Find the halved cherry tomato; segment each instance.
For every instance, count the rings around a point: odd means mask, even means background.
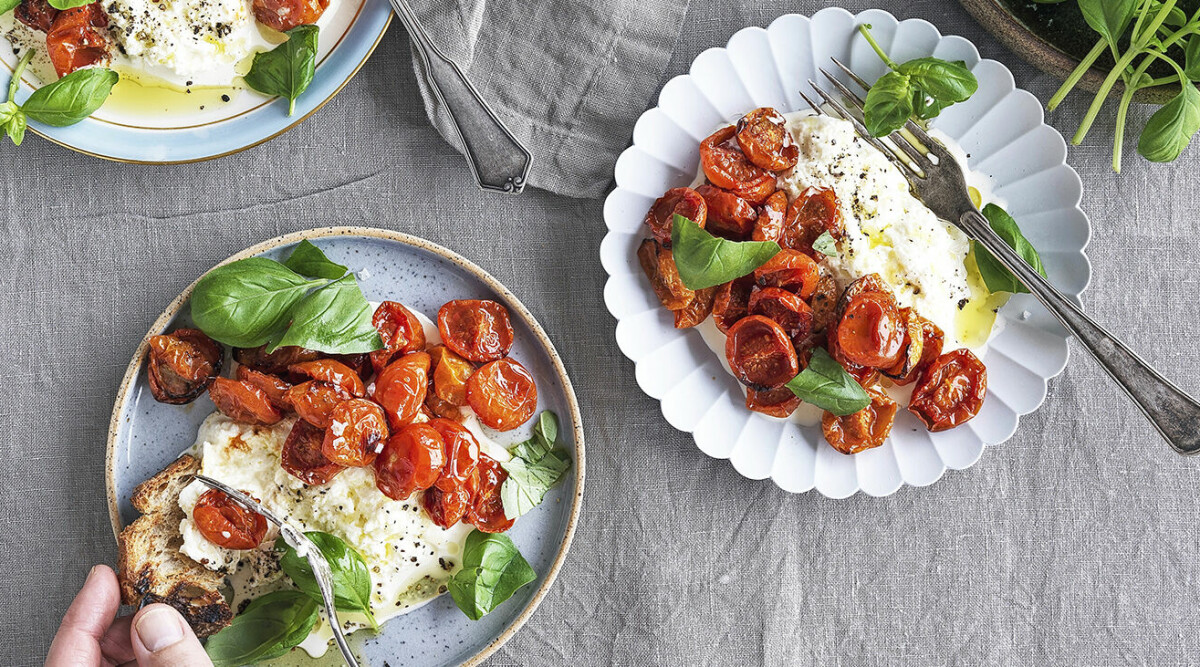
[[[382,408],[372,401],[360,398],[355,398],[338,403],[331,415],[331,423],[326,429],[321,452],[332,462],[349,467],[358,467],[371,465],[389,436],[387,419]]]
[[[252,10],[258,22],[281,32],[285,32],[300,25],[315,24],[329,4],[329,0],[252,0]]]
[[[779,171],[790,168],[795,165],[798,159],[799,151],[785,125],[785,119],[774,108],[764,107],[750,112],[741,118],[737,124],[737,141],[747,158],[756,166],[769,171]]]
[[[445,491],[435,486],[424,491],[421,500],[422,506],[435,524],[445,529],[449,529],[463,519],[472,499],[468,490],[461,486],[455,488],[450,491]]]
[[[745,276],[724,284],[718,287],[714,299],[712,313],[716,326],[722,333],[726,333],[739,320],[748,314],[748,302],[755,284],[752,276]]]
[[[428,380],[431,361],[429,354],[422,351],[409,353],[390,363],[378,376],[375,381],[373,398],[384,408],[389,422],[393,429],[398,429],[413,420],[422,406],[428,389]]]
[[[321,359],[289,365],[288,370],[293,374],[324,382],[338,387],[342,392],[351,396],[360,398],[366,395],[366,388],[360,377],[353,369],[338,361],[331,359]]]
[[[853,454],[882,445],[892,427],[897,409],[897,404],[878,387],[867,388],[872,401],[867,407],[853,414],[840,417],[826,411],[822,417],[822,430],[825,438],[834,449],[844,454]]]
[[[426,344],[424,328],[420,321],[413,313],[400,303],[392,301],[384,301],[376,310],[372,318],[372,323],[379,333],[386,348],[369,353],[371,364],[377,374],[381,372],[396,356],[424,349]]]
[[[488,300],[455,300],[445,304],[439,309],[437,321],[438,329],[445,345],[459,355],[473,362],[482,363],[498,359],[507,355],[512,346],[514,336],[507,309],[497,302]]]
[[[795,250],[783,249],[764,264],[755,270],[754,275],[757,284],[763,287],[777,287],[794,292],[803,299],[808,299],[813,294],[820,276],[819,266],[811,257]]]
[[[435,483],[446,464],[445,444],[439,432],[430,425],[422,423],[410,423],[403,427],[389,438],[382,451],[374,463],[376,487],[392,500],[405,500],[415,491],[428,489]]]
[[[503,431],[514,429],[526,422],[534,413],[537,403],[537,389],[532,375],[519,363],[510,359],[501,359],[486,364],[477,370],[468,381],[467,394],[468,404],[475,411],[481,422],[492,428]]]
[[[807,344],[813,332],[813,313],[810,307],[795,294],[777,287],[768,287],[754,290],[750,297],[748,308],[749,314],[765,316],[780,325],[799,351],[802,344]]]
[[[224,414],[235,421],[243,424],[264,425],[276,424],[282,417],[282,413],[272,405],[268,395],[251,383],[217,376],[209,387],[209,395],[216,407]]]
[[[695,190],[685,187],[668,190],[662,197],[657,199],[647,213],[645,219],[645,224],[650,228],[653,238],[667,248],[671,247],[674,215],[678,214],[696,223],[699,227],[705,228],[707,219],[707,209],[706,200]]]
[[[760,207],[751,236],[752,241],[779,241],[783,230],[786,210],[788,206],[787,195],[782,191],[776,191]]]
[[[761,177],[742,186],[729,190],[735,195],[749,202],[754,205],[759,205],[765,202],[771,195],[777,191],[777,181],[774,174],[764,171]]]
[[[98,1],[90,4],[61,11],[56,15],[47,34],[46,45],[48,55],[58,75],[62,77],[80,68],[105,62],[109,59],[109,40],[107,30],[108,18]]]
[[[782,327],[774,321],[760,315],[749,315],[732,326],[728,332],[725,349],[726,357],[734,374],[743,384],[758,389],[768,389],[780,387],[795,377],[799,371],[797,354],[790,339]]]
[[[857,295],[868,292],[880,292],[892,295],[890,290],[879,274],[872,273],[861,276],[846,287],[838,300],[836,311],[836,317],[840,319],[850,301]]]
[[[460,407],[447,402],[438,397],[431,384],[430,388],[426,393],[426,397],[422,409],[422,414],[426,415],[428,419],[432,419],[436,417],[441,417],[449,419],[453,421],[462,422],[463,416]]]
[[[729,191],[705,184],[699,186],[696,190],[703,198],[707,205],[708,214],[706,230],[715,235],[735,240],[744,240],[752,232],[757,213],[751,203]]]
[[[157,401],[170,404],[182,404],[191,402],[206,390],[212,381],[220,373],[224,357],[224,348],[197,329],[179,329],[169,334],[150,337],[148,341],[148,377],[151,393]]]
[[[287,394],[292,385],[278,377],[256,371],[247,366],[239,365],[236,371],[236,378],[241,381],[249,383],[263,392],[268,398],[272,405],[282,412],[292,411],[292,406]]]
[[[707,319],[712,311],[714,301],[717,290],[716,286],[695,291],[695,297],[689,305],[683,309],[674,311],[674,327],[680,329],[694,327]]]
[[[783,247],[803,252],[818,259],[825,256],[813,250],[812,245],[821,234],[828,232],[835,239],[840,239],[843,232],[843,222],[836,193],[830,188],[809,187],[798,196],[790,205],[787,210],[779,243]]]
[[[924,348],[924,338],[922,328],[922,322],[923,318],[910,308],[901,308],[899,314],[903,336],[903,340],[901,352],[895,364],[881,371],[890,378],[904,377],[908,375],[912,375],[922,360]]]
[[[331,461],[323,454],[322,447],[325,433],[323,429],[316,427],[302,419],[297,419],[286,440],[281,453],[281,467],[290,474],[310,485],[324,485],[346,468]]]
[[[14,13],[15,18],[30,28],[44,32],[49,32],[54,21],[60,11],[49,4],[48,0],[22,0],[20,4],[15,8]]]
[[[813,327],[814,333],[819,334],[823,333],[837,322],[837,305],[839,292],[837,282],[830,271],[822,270],[812,295],[808,301],[813,312]]]
[[[223,492],[216,489],[210,489],[199,497],[193,509],[192,518],[200,532],[207,540],[218,546],[229,549],[242,550],[254,549],[262,543],[267,531],[267,520],[261,515],[250,511],[239,505]]]
[[[466,512],[467,521],[484,533],[499,533],[508,530],[514,524],[514,520],[506,517],[500,493],[501,487],[509,475],[496,460],[485,454],[481,454],[478,463],[466,488],[471,491],[472,501]]]
[[[439,399],[454,406],[462,406],[466,404],[466,387],[468,379],[475,369],[472,364],[442,344],[429,349],[433,368],[432,377],[432,383],[434,392]]]
[[[923,371],[941,356],[944,343],[944,333],[936,324],[914,313],[919,322],[921,340],[919,361],[904,373],[896,373],[900,364],[887,371],[889,376],[897,385],[907,385],[919,379]],[[910,328],[908,335],[912,336]]]
[[[718,187],[729,190],[733,190],[762,181],[765,176],[774,182],[774,175],[751,164],[734,140],[737,128],[729,126],[716,131],[702,142],[699,150],[701,166],[708,180]]]
[[[903,351],[906,325],[891,295],[884,292],[866,292],[854,296],[847,305],[837,325],[837,344],[843,356],[853,363],[874,368],[889,368],[895,364]]]
[[[826,341],[826,346],[831,357],[836,361],[865,389],[877,384],[879,377],[879,373],[877,369],[861,365],[848,360],[839,348],[836,331],[830,331]]]
[[[752,388],[747,388],[746,407],[751,410],[774,417],[783,418],[790,416],[801,403],[801,399],[786,387],[759,391]]]
[[[669,310],[680,310],[688,306],[695,297],[694,292],[683,285],[670,249],[664,247],[653,239],[644,239],[639,247],[637,252],[640,264],[661,304]]]
[[[914,392],[908,409],[922,421],[930,431],[938,432],[952,428],[972,419],[981,408],[986,395],[987,384],[986,369],[982,362],[968,349],[960,349],[942,355],[924,370]]]
[[[357,354],[344,354],[332,355],[330,358],[350,368],[364,383],[368,382],[374,370],[367,353],[359,353]]]
[[[436,486],[446,491],[463,486],[467,483],[478,462],[480,455],[480,446],[470,431],[457,422],[442,418],[435,418],[429,422],[429,426],[435,429],[440,435],[444,443],[446,464],[436,482]]]
[[[292,405],[298,416],[311,424],[320,428],[326,428],[330,425],[334,408],[343,401],[348,400],[350,396],[342,392],[335,386],[321,381],[308,381],[294,386],[288,390],[287,399]]]
[[[266,352],[267,345],[254,348],[234,348],[234,358],[239,364],[244,365],[263,373],[278,375],[285,373],[290,365],[320,358],[322,353],[316,351],[294,346],[287,346],[281,347],[271,353]]]

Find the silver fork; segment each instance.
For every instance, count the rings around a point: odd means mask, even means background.
[[[860,137],[879,150],[894,163],[908,180],[915,195],[938,217],[955,225],[988,250],[1024,284],[1037,299],[1069,329],[1131,398],[1173,448],[1181,454],[1200,454],[1200,403],[1164,377],[1103,327],[1097,324],[1030,266],[999,237],[970,199],[963,172],[950,152],[911,120],[905,127],[926,148],[923,153],[898,131],[888,137],[895,149],[869,134],[861,121],[834,97],[809,79],[810,86],[839,116],[853,124]],[[861,112],[865,102],[823,68],[819,70],[838,91]],[[837,59],[832,59],[836,66],[865,91],[871,87]],[[801,92],[802,96],[818,114],[829,114],[825,109]]]

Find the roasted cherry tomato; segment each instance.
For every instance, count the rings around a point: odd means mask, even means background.
[[[874,368],[889,368],[895,364],[904,350],[906,324],[890,294],[883,292],[865,292],[853,297],[847,305],[838,323],[836,333],[838,346],[843,356],[853,363]]]
[[[782,191],[776,191],[760,206],[751,236],[752,241],[779,241],[783,230],[786,210],[788,206],[787,195]]]
[[[838,322],[836,312],[839,292],[837,283],[831,272],[822,270],[809,301],[810,306],[813,312],[813,327],[814,333],[819,334],[823,333]]]
[[[428,381],[431,362],[430,355],[422,351],[409,353],[392,362],[378,376],[375,381],[373,398],[384,408],[389,422],[393,429],[398,429],[413,420],[422,406],[428,389]]]
[[[879,274],[871,273],[860,277],[846,287],[838,300],[836,311],[836,316],[839,320],[850,301],[857,295],[868,292],[878,292],[885,293],[891,296],[890,290]]]
[[[639,247],[637,252],[640,264],[661,304],[669,310],[680,310],[688,306],[695,297],[694,292],[685,286],[680,277],[671,251],[652,239],[644,239]]]
[[[790,168],[795,165],[798,159],[799,151],[785,125],[785,120],[779,112],[769,106],[752,111],[741,118],[737,124],[736,138],[741,149],[751,163],[763,169],[771,171],[779,171]]]
[[[252,0],[252,10],[258,22],[281,32],[285,32],[300,25],[315,24],[329,4],[329,0]]]
[[[778,287],[795,293],[803,299],[811,298],[820,277],[820,268],[811,257],[795,250],[783,249],[767,262],[755,270],[754,276],[758,285],[764,287]]]
[[[689,305],[683,309],[674,311],[675,328],[680,329],[694,327],[707,319],[712,311],[714,301],[717,290],[716,286],[695,291],[695,297]]]
[[[466,386],[469,378],[475,370],[472,364],[445,346],[439,345],[429,349],[433,369],[432,376],[432,384],[434,392],[439,399],[454,406],[462,406],[466,404]]]
[[[340,403],[351,398],[334,385],[318,381],[308,381],[294,386],[288,390],[287,399],[299,417],[313,425],[322,428],[328,427],[332,421],[333,410]]]
[[[30,28],[44,32],[49,32],[54,21],[60,11],[50,5],[47,0],[22,0],[20,4],[15,8],[14,13],[15,18]]]
[[[223,492],[216,489],[210,489],[200,496],[193,509],[192,518],[202,535],[209,541],[218,546],[229,549],[242,550],[254,549],[262,543],[267,531],[267,521],[264,517],[239,505]]]
[[[331,415],[331,423],[326,429],[321,452],[332,462],[349,467],[358,467],[370,465],[375,459],[389,435],[387,419],[382,408],[372,401],[360,398],[356,398],[340,402],[334,409]]]
[[[509,475],[498,462],[485,454],[481,454],[477,466],[467,487],[472,494],[472,501],[466,512],[467,521],[484,533],[501,533],[512,527],[514,520],[506,517],[500,493],[501,487]]]
[[[645,224],[650,228],[653,238],[667,248],[671,247],[674,215],[678,214],[696,223],[699,227],[705,228],[707,219],[707,209],[706,200],[695,190],[685,187],[668,190],[662,197],[657,199],[647,213],[645,219]]]
[[[813,244],[820,235],[828,231],[834,239],[840,239],[843,233],[843,222],[836,194],[832,189],[809,187],[798,196],[790,205],[787,210],[779,243],[783,247],[803,252],[818,259],[826,256],[813,250]]]
[[[361,398],[366,395],[366,389],[364,383],[355,371],[341,362],[331,359],[321,359],[293,364],[287,368],[294,375],[305,377],[333,385],[349,396]]]
[[[982,406],[986,394],[987,384],[986,369],[982,362],[968,349],[960,349],[942,355],[923,371],[914,391],[908,409],[922,421],[931,432],[943,431],[967,422],[976,415]]]
[[[944,333],[936,324],[914,313],[919,323],[921,341],[920,348],[920,357],[917,363],[905,372],[896,372],[904,370],[899,363],[887,372],[894,382],[899,385],[907,385],[917,380],[925,369],[941,356],[944,343]],[[907,335],[912,336],[911,328]],[[911,345],[907,338],[905,343]]]
[[[534,413],[537,403],[537,389],[532,375],[519,363],[510,359],[502,359],[486,364],[477,370],[468,381],[467,395],[468,403],[483,423],[492,428],[503,431],[511,430],[525,423]]]
[[[365,383],[369,380],[373,371],[373,367],[370,361],[369,354],[365,353],[360,353],[356,354],[346,354],[332,355],[330,358],[348,367]]]
[[[401,304],[393,301],[385,301],[376,309],[371,322],[379,333],[385,348],[370,353],[369,357],[375,372],[379,373],[397,356],[424,349],[426,344],[424,328],[419,319],[409,310]]]
[[[749,299],[755,284],[752,276],[745,276],[724,284],[718,287],[714,299],[712,313],[716,326],[722,333],[726,333],[736,322],[747,315]]]
[[[287,393],[293,385],[276,376],[259,372],[240,364],[236,371],[236,378],[241,381],[249,383],[263,392],[268,398],[272,405],[281,411],[292,411],[292,406]]]
[[[877,369],[861,365],[848,360],[842,353],[838,345],[838,338],[833,330],[827,338],[826,343],[829,354],[836,361],[865,389],[877,384],[879,377],[879,373]]]
[[[148,342],[148,377],[151,393],[157,401],[172,404],[182,404],[191,402],[206,390],[210,384],[220,373],[224,357],[224,350],[220,345],[197,329],[180,329],[166,335],[151,336]]]
[[[327,483],[346,468],[331,461],[322,453],[325,431],[301,419],[297,419],[284,444],[281,454],[281,468],[309,485],[322,485]]]
[[[98,2],[61,11],[56,15],[47,34],[46,45],[48,55],[58,75],[62,77],[80,68],[105,62],[109,59],[108,18]]]
[[[751,410],[774,417],[783,418],[790,416],[801,403],[801,399],[786,387],[759,391],[752,388],[747,388],[746,407]]]
[[[721,129],[708,137],[701,143],[699,152],[702,169],[710,182],[717,187],[730,191],[746,200],[756,204],[766,199],[775,190],[775,175],[751,164],[733,139],[737,128],[730,126]]]
[[[707,205],[708,214],[706,230],[715,235],[735,240],[742,240],[749,237],[758,214],[751,203],[728,191],[707,184],[699,186],[696,190],[703,198]]]
[[[480,456],[480,446],[469,430],[457,422],[442,418],[434,418],[428,425],[438,431],[445,445],[446,464],[435,483],[437,487],[447,490],[460,487],[468,482],[476,466]]]
[[[749,315],[732,326],[727,335],[725,350],[727,360],[734,374],[743,384],[756,389],[770,389],[780,387],[795,377],[799,371],[797,354],[790,339],[782,327],[772,320],[760,315]]]
[[[439,432],[428,424],[412,423],[403,427],[390,437],[374,464],[376,487],[392,500],[406,500],[413,492],[430,488],[438,478],[446,462],[444,442]]]
[[[924,342],[922,323],[923,318],[910,308],[900,308],[899,315],[903,337],[901,352],[895,364],[881,371],[890,378],[897,378],[912,375],[920,364],[923,356]]]
[[[810,307],[794,293],[775,287],[768,287],[755,290],[750,297],[748,308],[749,314],[765,316],[780,325],[798,350],[804,345],[808,346],[813,330],[813,313]]]
[[[897,404],[877,387],[867,389],[872,401],[867,407],[853,414],[840,417],[826,411],[822,417],[822,431],[827,442],[836,450],[844,454],[853,454],[882,445],[892,427],[897,409]]]
[[[260,372],[275,375],[281,375],[287,372],[288,367],[294,364],[317,359],[321,357],[321,353],[316,351],[294,346],[284,346],[269,354],[266,350],[267,345],[254,348],[234,348],[234,358],[239,364],[247,366]]]
[[[507,355],[512,346],[514,336],[507,309],[497,302],[488,300],[455,300],[444,304],[438,312],[437,325],[444,344],[457,354],[473,362],[483,363],[501,358]]]
[[[209,387],[209,395],[216,407],[225,415],[239,423],[257,425],[269,425],[277,423],[282,417],[280,411],[273,406],[267,394],[251,383],[217,376]]]
[[[421,500],[422,506],[435,524],[445,529],[449,529],[463,519],[472,499],[468,490],[463,486],[457,487],[450,491],[445,491],[435,486],[424,491]]]
[[[429,389],[426,393],[426,397],[422,409],[422,414],[426,415],[428,419],[432,419],[436,417],[443,417],[458,422],[463,421],[463,417],[460,407],[444,401],[436,395],[432,383]]]

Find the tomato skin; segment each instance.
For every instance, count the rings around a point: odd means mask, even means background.
[[[761,206],[757,216],[751,236],[752,241],[779,241],[782,235],[785,217],[785,212],[788,206],[787,195],[782,191],[776,191]]]
[[[739,320],[748,314],[748,304],[755,284],[753,276],[745,276],[719,286],[714,297],[712,315],[717,328],[723,333],[728,333],[729,329]]]
[[[366,396],[366,388],[358,373],[348,366],[338,361],[331,359],[320,359],[293,364],[288,367],[289,372],[295,375],[306,377],[338,387],[341,392],[359,398]]]
[[[482,423],[492,428],[503,431],[511,430],[525,423],[533,414],[537,405],[537,391],[534,378],[520,363],[507,358],[491,362],[478,369],[468,381],[467,392],[468,403]]]
[[[680,277],[671,251],[653,239],[644,239],[637,250],[639,262],[656,295],[663,307],[669,310],[676,311],[686,308],[695,297],[695,293],[684,285]]]
[[[458,423],[444,418],[435,418],[427,424],[438,432],[445,446],[445,457],[446,463],[435,483],[438,488],[447,491],[460,487],[468,482],[481,456],[479,444],[469,430]]]
[[[500,492],[501,488],[508,475],[499,462],[485,454],[481,454],[478,464],[467,487],[472,493],[472,502],[466,513],[466,520],[482,532],[491,533],[501,533],[511,528],[515,521],[506,517]]]
[[[20,4],[15,8],[14,13],[15,18],[30,28],[44,32],[49,32],[55,19],[59,13],[58,9],[50,5],[47,0],[22,0]]]
[[[322,354],[316,351],[294,346],[287,346],[281,347],[271,353],[267,353],[265,345],[254,348],[234,348],[234,359],[241,365],[247,366],[254,370],[271,375],[283,375],[291,365],[320,358]]]
[[[352,397],[341,392],[336,386],[323,382],[312,380],[295,385],[287,392],[287,399],[299,417],[313,425],[323,429],[330,425],[334,408],[343,401]]]
[[[372,464],[389,435],[387,419],[382,408],[378,404],[365,399],[355,398],[338,403],[331,415],[331,423],[326,429],[322,446],[322,452],[326,458],[333,462],[346,467],[360,467]]]
[[[488,300],[455,300],[445,304],[439,309],[437,321],[438,329],[445,345],[461,357],[477,363],[486,363],[506,356],[512,347],[514,335],[507,308],[497,302]]]
[[[284,444],[281,454],[281,467],[290,474],[310,485],[322,485],[327,483],[346,468],[329,460],[323,453],[324,430],[313,425],[302,419],[297,419]]]
[[[851,362],[873,368],[889,368],[896,364],[904,349],[905,332],[907,326],[890,294],[882,292],[866,292],[853,297],[847,305],[838,324],[836,334],[842,355]]]
[[[313,24],[317,22],[329,4],[329,0],[253,0],[252,9],[256,19],[262,24],[281,32],[285,32],[300,25]]]
[[[267,531],[267,522],[264,516],[250,511],[239,505],[223,492],[216,489],[210,489],[199,497],[192,513],[192,518],[200,532],[207,540],[223,548],[238,550],[254,549],[262,543]]]
[[[674,311],[674,326],[678,329],[690,328],[696,326],[708,318],[712,311],[717,290],[715,286],[694,291],[695,297],[688,306],[680,310]]]
[[[398,429],[414,419],[425,401],[425,397],[428,390],[431,359],[428,353],[421,351],[406,354],[392,362],[379,374],[374,383],[373,399],[382,406],[393,429]]]
[[[838,338],[835,332],[831,332],[826,341],[826,347],[832,358],[836,361],[864,388],[870,388],[878,382],[880,372],[874,368],[863,366],[848,360],[842,352],[838,344]]]
[[[148,380],[152,395],[157,401],[170,404],[181,404],[190,403],[203,393],[220,373],[224,358],[224,348],[197,329],[179,329],[169,334],[149,337],[148,342]]]
[[[268,395],[251,383],[217,376],[209,387],[209,396],[220,412],[239,423],[257,425],[270,425],[282,420],[282,413],[272,405]]]
[[[828,231],[835,240],[842,238],[843,231],[843,221],[838,199],[835,192],[830,188],[808,187],[789,205],[784,218],[783,227],[779,242],[782,247],[802,252],[819,260],[825,255],[813,249],[813,244],[820,235]]]
[[[471,503],[470,493],[461,485],[450,491],[445,491],[435,486],[424,491],[421,500],[422,506],[435,524],[445,529],[450,528],[461,521]]]
[[[274,375],[265,374],[240,364],[236,371],[236,378],[241,381],[246,382],[256,387],[266,395],[273,406],[283,412],[288,412],[292,410],[292,405],[287,393],[293,385]]]
[[[749,161],[759,168],[771,171],[781,171],[793,167],[798,160],[799,148],[792,140],[791,136],[785,125],[785,120],[775,108],[763,107],[754,110],[742,117],[736,125],[736,137],[739,145]]]
[[[885,372],[898,385],[907,385],[919,379],[923,371],[941,356],[945,338],[944,333],[937,325],[914,312],[913,316],[917,318],[921,340],[919,361],[905,371],[901,363]],[[911,327],[908,332],[909,337],[914,336]],[[913,341],[906,339],[906,344],[911,345]]]
[[[418,318],[408,309],[400,303],[392,301],[384,301],[376,310],[372,318],[372,323],[379,333],[386,348],[369,353],[370,362],[376,373],[380,373],[396,356],[423,350],[426,345],[426,338],[423,326]]]
[[[47,34],[46,43],[47,52],[58,76],[63,77],[80,68],[108,61],[110,44],[107,32],[108,18],[98,2],[60,11],[55,17]]]
[[[696,190],[703,198],[708,207],[708,223],[706,229],[712,234],[734,240],[742,240],[749,237],[758,214],[750,202],[729,191],[706,184],[698,186]]]
[[[756,269],[753,275],[758,285],[762,287],[778,287],[795,293],[802,299],[809,299],[815,290],[821,273],[818,265],[811,257],[795,250],[783,249],[764,264]]]
[[[871,397],[871,403],[864,409],[850,415],[838,417],[826,411],[822,417],[822,431],[827,442],[836,450],[844,454],[853,454],[882,445],[891,430],[897,410],[897,404],[878,387],[870,387],[867,392]]]
[[[754,204],[759,204],[775,191],[775,175],[752,164],[736,144],[734,138],[737,128],[730,126],[716,131],[702,142],[699,149],[701,166],[707,178],[712,184]]]
[[[466,404],[466,387],[469,377],[476,371],[472,364],[442,344],[429,349],[433,367],[432,382],[434,392],[439,399],[453,406],[462,406]]]
[[[809,304],[813,314],[813,330],[815,334],[822,334],[837,323],[837,306],[839,291],[837,283],[831,272],[822,269],[812,295],[809,299]]]
[[[987,389],[986,366],[968,349],[959,349],[942,355],[923,371],[914,392],[908,409],[922,421],[931,432],[938,432],[953,428],[973,418],[983,405]]]
[[[392,500],[405,500],[415,491],[423,491],[434,485],[446,463],[445,444],[440,433],[429,424],[413,423],[405,426],[391,436],[374,462],[376,487]]]
[[[678,214],[696,223],[699,227],[705,228],[707,220],[707,209],[706,200],[695,190],[684,187],[669,190],[656,200],[647,213],[644,222],[650,229],[653,238],[665,247],[671,247],[674,215]]]
[[[785,386],[779,388],[760,391],[752,388],[747,388],[746,407],[750,410],[778,418],[785,418],[791,415],[801,403],[801,399]]]
[[[749,315],[736,323],[728,332],[725,350],[727,361],[735,376],[745,385],[760,390],[779,388],[790,381],[799,373],[798,357],[789,337],[781,326],[772,320],[760,315]]]
[[[797,295],[780,288],[768,287],[752,291],[748,307],[749,314],[765,316],[781,326],[792,341],[794,347],[798,350],[807,345],[813,331],[813,313],[810,307]]]

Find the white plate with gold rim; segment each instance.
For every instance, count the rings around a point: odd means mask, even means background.
[[[787,113],[808,108],[798,91],[814,96],[807,83],[835,56],[870,82],[885,72],[885,66],[857,34],[857,25],[867,23],[886,52],[898,62],[925,56],[964,61],[980,82],[973,98],[944,110],[932,125],[965,149],[971,170],[989,176],[996,198],[1005,202],[1043,258],[1051,282],[1076,299],[1088,285],[1091,269],[1084,250],[1090,235],[1089,222],[1079,207],[1083,187],[1077,173],[1065,163],[1066,145],[1060,134],[1043,122],[1041,103],[1028,92],[1016,89],[1011,73],[999,62],[981,59],[975,47],[963,37],[942,35],[931,23],[915,19],[900,21],[880,9],[854,15],[840,8],[826,8],[809,17],[784,14],[765,29],[751,26],[736,33],[724,48],[707,49],[695,59],[688,74],[672,78],[660,93],[658,106],[644,113],[634,128],[632,145],[615,164],[616,188],[605,201],[604,218],[609,231],[601,245],[601,260],[609,276],[605,289],[606,306],[618,321],[615,335],[622,352],[636,363],[636,380],[647,394],[660,400],[665,419],[677,429],[692,433],[698,448],[710,456],[729,460],[739,473],[751,479],[770,479],[789,492],[816,491],[837,499],[862,491],[873,496],[890,495],[906,484],[923,487],[940,479],[947,469],[965,469],[978,461],[986,447],[1006,441],[1016,430],[1020,416],[1035,410],[1045,398],[1047,382],[1065,367],[1068,355],[1066,331],[1029,295],[1014,296],[1000,311],[983,360],[988,369],[989,393],[978,416],[963,427],[931,434],[909,412],[901,410],[885,445],[849,457],[826,445],[819,427],[757,415],[745,408],[743,390],[697,331],[674,329],[671,314],[660,307],[634,255],[645,234],[643,219],[650,204],[668,188],[689,185],[697,171],[699,142],[721,124],[732,122],[755,107],[772,106]]]

